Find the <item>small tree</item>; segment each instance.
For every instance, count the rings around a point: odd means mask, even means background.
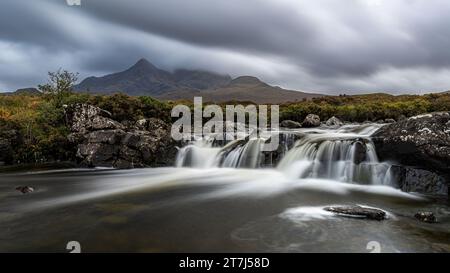
[[[54,100],[57,107],[61,107],[63,103],[64,98],[70,94],[74,85],[78,79],[78,73],[72,73],[66,70],[59,70],[55,72],[48,72],[49,80],[47,84],[42,85],[38,85],[39,90],[45,94],[51,96]]]

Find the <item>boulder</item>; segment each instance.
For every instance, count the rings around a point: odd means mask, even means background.
[[[325,207],[324,210],[327,211],[332,212],[340,216],[349,217],[360,218],[380,221],[386,219],[386,214],[384,211],[377,209],[373,208],[369,208],[358,206],[338,206],[334,207]]]
[[[436,172],[444,177],[448,183],[450,176],[450,112],[436,112],[413,117],[384,126],[377,131],[372,136],[378,155],[381,160],[392,160],[405,165],[419,167],[429,171]]]
[[[365,161],[366,160],[367,152],[367,147],[364,141],[360,139],[358,139],[353,143],[354,147],[354,163],[356,164],[360,164],[360,163]]]
[[[300,128],[303,126],[298,122],[297,122],[290,120],[283,120],[280,124],[281,127],[293,129],[291,128]]]
[[[308,114],[310,115],[307,115],[302,124],[302,127],[306,127],[307,128],[312,127],[316,127],[320,126],[320,117],[318,115],[312,114]]]
[[[339,127],[343,125],[343,122],[339,119],[336,117],[334,116],[330,118],[326,121],[326,125],[329,126]]]
[[[22,193],[22,194],[26,194],[29,193],[34,192],[35,189],[33,187],[27,186],[19,186],[15,188],[17,189],[16,190]]]
[[[170,125],[161,120],[155,118],[143,119],[134,122],[128,121],[124,125],[110,118],[111,114],[97,107],[84,104],[77,104],[68,108],[67,115],[72,132],[68,137],[69,141],[77,145],[77,151],[76,155],[81,164],[90,167],[95,167],[99,166],[106,167],[127,168],[151,166],[157,166],[173,164],[176,154],[175,142],[172,140],[171,135]]]
[[[420,221],[428,223],[435,223],[438,221],[432,212],[419,212],[415,214],[414,217]]]
[[[88,143],[98,143],[115,144],[120,143],[122,138],[126,134],[123,130],[119,129],[115,129],[111,130],[106,130],[94,131],[89,133],[84,136],[87,140]]]
[[[423,194],[440,195],[448,195],[448,186],[446,182],[445,178],[433,172],[424,169],[406,166],[392,165],[390,170],[392,185],[393,186],[402,190],[406,192],[414,192]]]
[[[111,119],[111,113],[93,105],[85,104],[78,103],[65,108],[67,122],[70,124],[70,128],[72,133],[84,133],[88,132],[92,130],[115,129],[123,129],[123,125],[118,122]]]
[[[385,123],[394,123],[397,122],[393,119],[385,119]]]

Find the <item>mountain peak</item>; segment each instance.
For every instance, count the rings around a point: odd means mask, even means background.
[[[235,84],[250,84],[254,85],[263,83],[256,77],[250,76],[241,76],[236,78],[230,83]]]
[[[144,58],[142,58],[138,60],[131,68],[147,68],[156,69],[156,67],[146,59]]]

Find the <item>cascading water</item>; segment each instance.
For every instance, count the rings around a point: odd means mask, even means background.
[[[222,147],[214,146],[214,136],[197,140],[180,149],[175,166],[180,167],[207,168],[219,167],[230,168],[259,168],[263,166],[273,167],[287,176],[294,178],[310,178],[329,179],[344,182],[364,184],[377,184],[390,185],[390,164],[378,161],[374,145],[369,136],[378,129],[380,125],[365,124],[367,125],[351,125],[343,126],[337,129],[323,127],[311,129],[298,129],[272,133],[280,133],[280,145],[277,151],[264,153],[261,149],[270,136],[235,140]],[[274,156],[278,160],[273,160]]]
[[[176,161],[176,166],[179,167],[207,168],[216,167],[241,168],[256,168],[260,166],[262,155],[262,146],[267,139],[261,138],[252,138],[242,143],[244,141],[237,140],[222,148],[218,147],[214,147],[214,141],[213,137],[208,139],[200,139],[195,141],[180,149]],[[231,145],[232,145],[232,149],[226,149]]]
[[[188,166],[198,168],[209,168],[217,166],[219,158],[217,156],[221,150],[220,148],[212,147],[213,139],[202,139],[196,140],[194,143],[181,148],[177,155],[176,166],[179,167]]]
[[[389,178],[389,165],[378,161],[370,136],[380,125],[360,125],[327,128],[280,130],[279,144],[276,151],[262,151],[263,145],[273,140],[274,132],[263,133],[259,138],[247,138],[225,142],[212,135],[188,143],[178,151],[177,168],[168,167],[121,170],[101,170],[89,169],[15,173],[0,173],[0,216],[1,252],[40,251],[56,251],[66,244],[68,236],[61,230],[69,230],[71,238],[83,238],[84,245],[96,247],[92,250],[110,252],[127,250],[136,251],[160,249],[169,251],[208,252],[236,252],[243,251],[266,252],[325,252],[329,251],[352,252],[365,251],[367,242],[376,238],[389,238],[383,241],[383,251],[394,252],[399,250],[413,252],[434,251],[433,245],[450,247],[449,207],[447,202],[430,202],[425,198],[382,185],[360,185],[365,184],[381,184]],[[386,212],[388,218],[384,225],[377,221],[366,221],[337,216],[323,208],[341,205],[356,205],[380,209]],[[424,230],[424,224],[411,219],[417,211],[436,211],[441,222]],[[29,198],[13,192],[19,180],[22,185],[31,185],[37,189]],[[126,240],[116,237],[118,224]],[[51,242],[41,240],[43,236],[52,238]],[[70,215],[70,219],[60,220],[63,215]],[[337,232],[336,222],[344,232]],[[200,239],[198,235],[199,230],[204,231]],[[88,223],[96,223],[94,228]],[[73,226],[81,227],[73,231]]]

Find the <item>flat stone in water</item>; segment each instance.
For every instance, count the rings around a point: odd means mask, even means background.
[[[35,189],[33,187],[27,186],[20,186],[16,187],[16,190],[22,192],[20,193],[25,194],[33,192]]]
[[[378,209],[362,207],[360,206],[338,206],[336,207],[325,207],[324,210],[327,211],[332,212],[338,215],[346,217],[352,217],[368,219],[381,221],[382,220],[386,219],[386,213],[383,211]]]

